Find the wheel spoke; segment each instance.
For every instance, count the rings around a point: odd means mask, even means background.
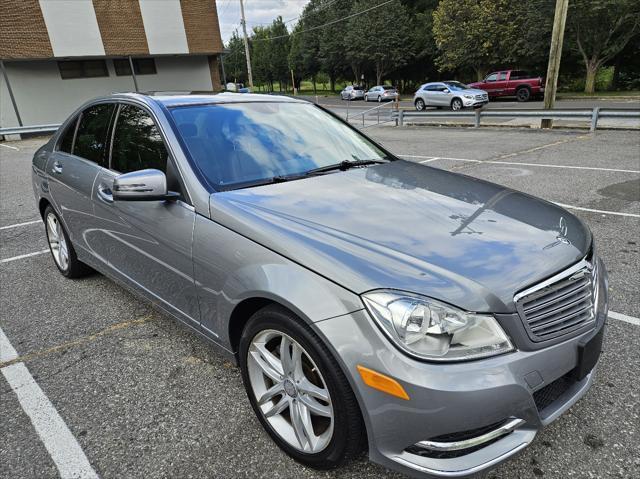
[[[290,412],[291,421],[295,435],[302,449],[306,451],[309,450],[313,450],[316,441],[314,440],[315,436],[312,425],[310,416],[307,407],[298,401],[295,401],[291,403]]]
[[[281,383],[277,383],[266,391],[258,400],[258,405],[263,405],[273,399],[277,394],[282,394],[283,390],[283,383],[279,382]]]
[[[276,415],[281,414],[286,408],[290,406],[290,402],[288,398],[286,397],[282,397],[280,401],[265,413],[264,414],[266,418],[272,417]]]
[[[284,374],[281,361],[270,352],[266,348],[265,344],[254,344],[253,349],[250,353],[252,357],[265,375],[273,381],[278,382],[282,380]]]
[[[323,405],[310,395],[300,394],[298,397],[301,402],[308,408],[309,412],[314,414],[318,416],[327,417],[332,417],[331,407],[327,405]]]
[[[57,241],[59,237],[58,235],[58,231],[57,222],[55,218],[51,213],[47,218],[47,228],[48,226],[50,240],[55,240]]]
[[[325,388],[320,388],[309,381],[309,380],[305,378],[297,384],[298,390],[312,397],[328,402],[330,401],[330,397],[328,392]]]

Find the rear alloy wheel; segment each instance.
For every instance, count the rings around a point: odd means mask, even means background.
[[[240,364],[244,383],[251,404],[261,423],[277,444],[290,456],[308,466],[324,469],[335,467],[359,453],[363,447],[364,428],[357,403],[348,383],[331,353],[321,341],[300,319],[284,308],[275,305],[266,307],[253,315],[243,332],[240,342]]]
[[[366,102],[370,101],[368,99],[368,97],[366,94],[364,97],[364,101]]]
[[[46,207],[44,214],[46,233],[50,251],[53,257],[58,270],[65,276],[69,278],[76,278],[84,276],[92,271],[91,268],[78,260],[74,249],[65,230],[63,225],[58,216],[51,206]]]
[[[422,111],[424,110],[426,106],[424,100],[423,100],[419,98],[415,101],[415,107],[417,111]]]
[[[531,96],[531,93],[529,89],[525,87],[518,89],[516,93],[517,99],[520,102],[525,102],[529,100]]]
[[[380,94],[377,99],[378,102],[380,103],[382,100]]]
[[[462,101],[458,98],[454,98],[451,103],[451,108],[453,111],[457,111],[462,110],[463,106],[463,105]]]

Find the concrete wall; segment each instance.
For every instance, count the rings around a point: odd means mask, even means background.
[[[60,123],[75,109],[86,100],[117,91],[134,91],[133,79],[129,76],[116,76],[112,60],[106,59],[110,77],[73,79],[61,79],[56,60],[41,61],[4,62],[24,125]],[[155,57],[157,75],[137,75],[138,84],[141,91],[166,90],[178,91],[193,90],[212,90],[212,81],[207,56]],[[0,74],[0,126],[6,127],[18,125],[4,81]]]

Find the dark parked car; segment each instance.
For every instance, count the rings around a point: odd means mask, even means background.
[[[518,101],[525,102],[544,93],[544,81],[541,77],[531,76],[528,72],[520,70],[506,70],[504,71],[494,72],[488,75],[481,82],[471,83],[469,87],[483,90],[487,92],[490,98],[503,97],[516,97]]]
[[[239,365],[250,403],[264,429],[285,452],[302,463],[319,469],[337,466],[366,448],[372,461],[420,477],[461,477],[489,469],[528,446],[541,428],[555,420],[588,391],[600,352],[607,313],[607,275],[588,228],[577,218],[557,205],[481,180],[399,159],[346,123],[309,102],[278,96],[224,93],[216,95],[166,95],[118,94],[91,101],[75,111],[33,158],[33,188],[55,265],[64,276],[75,279],[94,269],[127,287],[203,336]]]

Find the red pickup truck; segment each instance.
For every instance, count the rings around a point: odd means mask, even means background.
[[[515,96],[518,101],[525,102],[544,93],[544,83],[542,77],[533,77],[526,72],[521,70],[506,70],[490,73],[483,81],[469,84],[470,87],[483,90],[487,92],[490,98],[500,97]]]

